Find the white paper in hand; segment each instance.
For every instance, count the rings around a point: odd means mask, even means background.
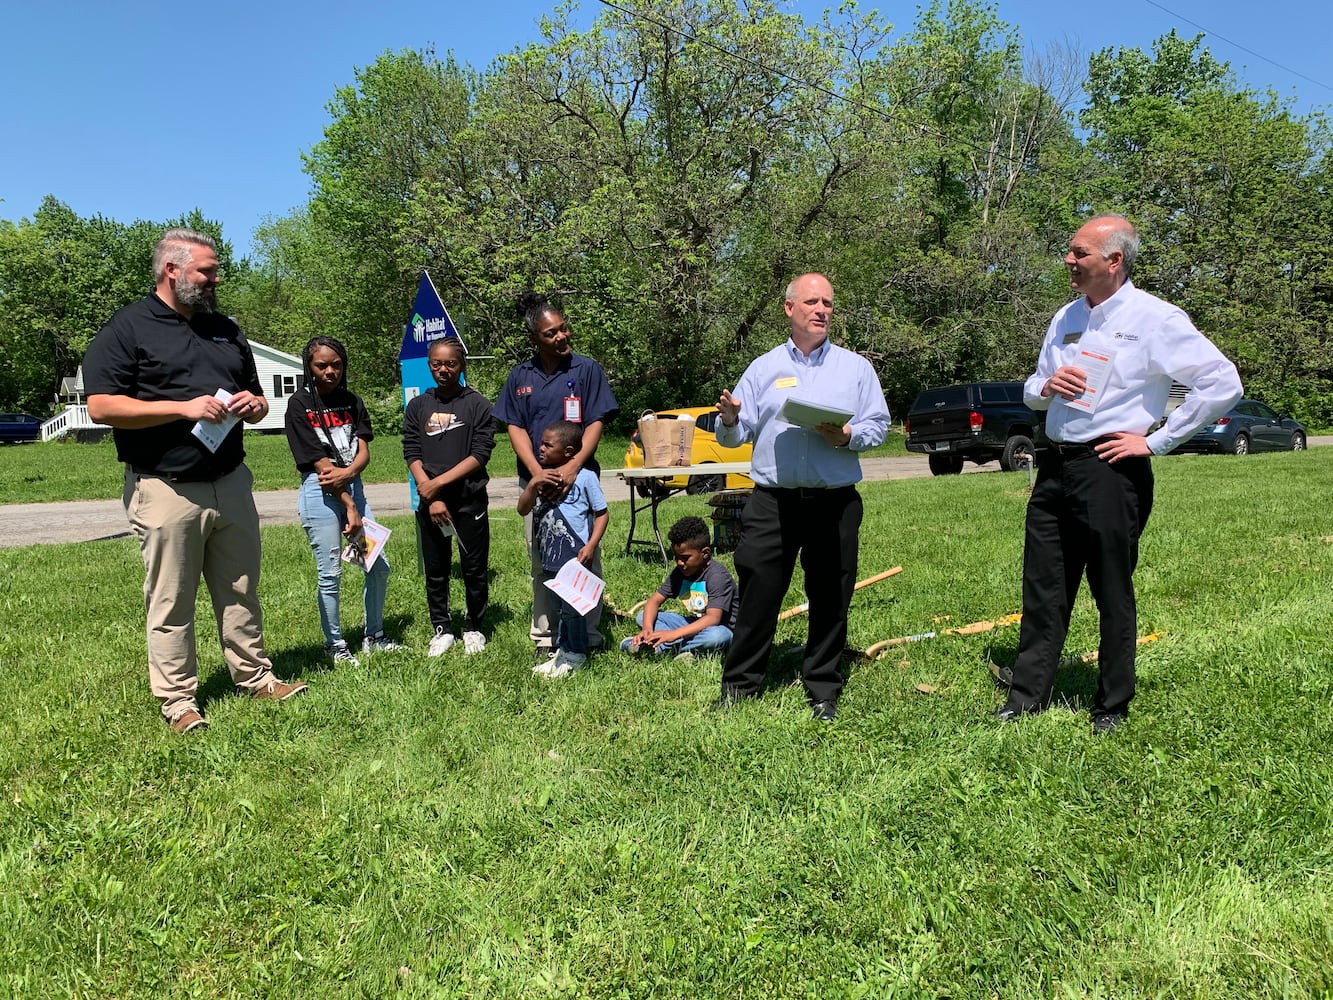
[[[220,423],[213,423],[203,420],[197,421],[192,430],[195,437],[199,439],[210,452],[216,452],[239,419],[236,415],[229,413]],[[225,405],[230,402],[233,394],[220,387],[213,395]]]
[[[823,424],[833,424],[841,428],[852,420],[855,413],[800,399],[790,395],[785,401],[778,414],[779,418],[791,424],[812,430]]]
[[[604,586],[604,581],[592,573],[574,558],[564,564],[552,580],[544,581],[544,585],[583,616],[591,612],[599,603]]]
[[[1101,400],[1113,369],[1115,352],[1109,351],[1096,352],[1086,349],[1079,352],[1076,365],[1084,371],[1086,378],[1086,387],[1083,393],[1071,400],[1060,399],[1069,407],[1089,413],[1095,412]]]

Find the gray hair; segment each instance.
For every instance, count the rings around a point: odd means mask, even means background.
[[[154,282],[160,284],[165,275],[165,267],[168,262],[183,268],[191,261],[191,246],[203,246],[216,251],[216,246],[212,237],[205,233],[184,228],[174,228],[164,232],[155,246],[152,261]]]
[[[1130,276],[1140,245],[1140,239],[1135,228],[1124,215],[1117,213],[1100,213],[1087,221],[1092,222],[1103,220],[1117,220],[1125,224],[1111,228],[1106,237],[1101,248],[1104,257],[1115,251],[1121,251],[1126,279]]]

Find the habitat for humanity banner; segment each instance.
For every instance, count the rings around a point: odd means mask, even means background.
[[[428,354],[430,344],[438,340],[452,337],[463,343],[428,273],[423,273],[408,321],[405,327],[399,358],[404,411],[410,400],[433,387],[435,383],[429,369]],[[414,482],[409,476],[412,510],[416,509],[419,501]]]

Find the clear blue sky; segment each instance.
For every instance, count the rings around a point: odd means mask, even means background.
[[[459,3],[455,0],[328,0],[319,4],[298,0],[241,0],[205,5],[56,0],[44,3],[0,0],[0,21],[6,41],[0,63],[0,219],[30,217],[45,194],[53,194],[82,215],[102,214],[122,221],[176,217],[195,207],[219,221],[238,252],[246,253],[256,224],[305,203],[309,189],[299,156],[321,138],[334,88],[353,82],[354,71],[386,51],[432,46],[476,67],[537,37],[537,20],[554,7],[554,0],[497,0]],[[1273,7],[1236,0],[1118,0],[1118,4],[1057,3],[1052,0],[996,0],[1000,17],[1018,28],[1030,48],[1063,40],[1086,54],[1107,46],[1143,47],[1172,28],[1190,38],[1204,25],[1214,57],[1229,62],[1243,83],[1294,98],[1297,111],[1333,108],[1333,67],[1327,58],[1333,31],[1333,4],[1326,0],[1291,0]],[[916,4],[877,5],[904,32],[914,20]],[[812,22],[835,0],[790,0],[789,7]],[[574,22],[584,27],[603,9],[597,0],[582,0]]]

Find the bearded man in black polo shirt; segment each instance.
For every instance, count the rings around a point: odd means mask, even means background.
[[[167,722],[180,734],[207,725],[196,700],[198,681],[195,630],[195,599],[201,575],[208,585],[226,663],[235,684],[253,697],[281,701],[305,690],[306,684],[278,681],[265,654],[257,589],[260,565],[260,534],[250,472],[245,465],[240,420],[257,424],[268,412],[249,343],[233,321],[214,312],[219,263],[211,237],[186,229],[171,229],[160,238],[153,255],[155,292],[117,312],[98,334],[85,356],[84,373],[91,419],[112,426],[119,459],[125,463],[124,506],[140,545],[146,572],[145,593],[150,684]],[[204,443],[233,421],[214,449]]]

